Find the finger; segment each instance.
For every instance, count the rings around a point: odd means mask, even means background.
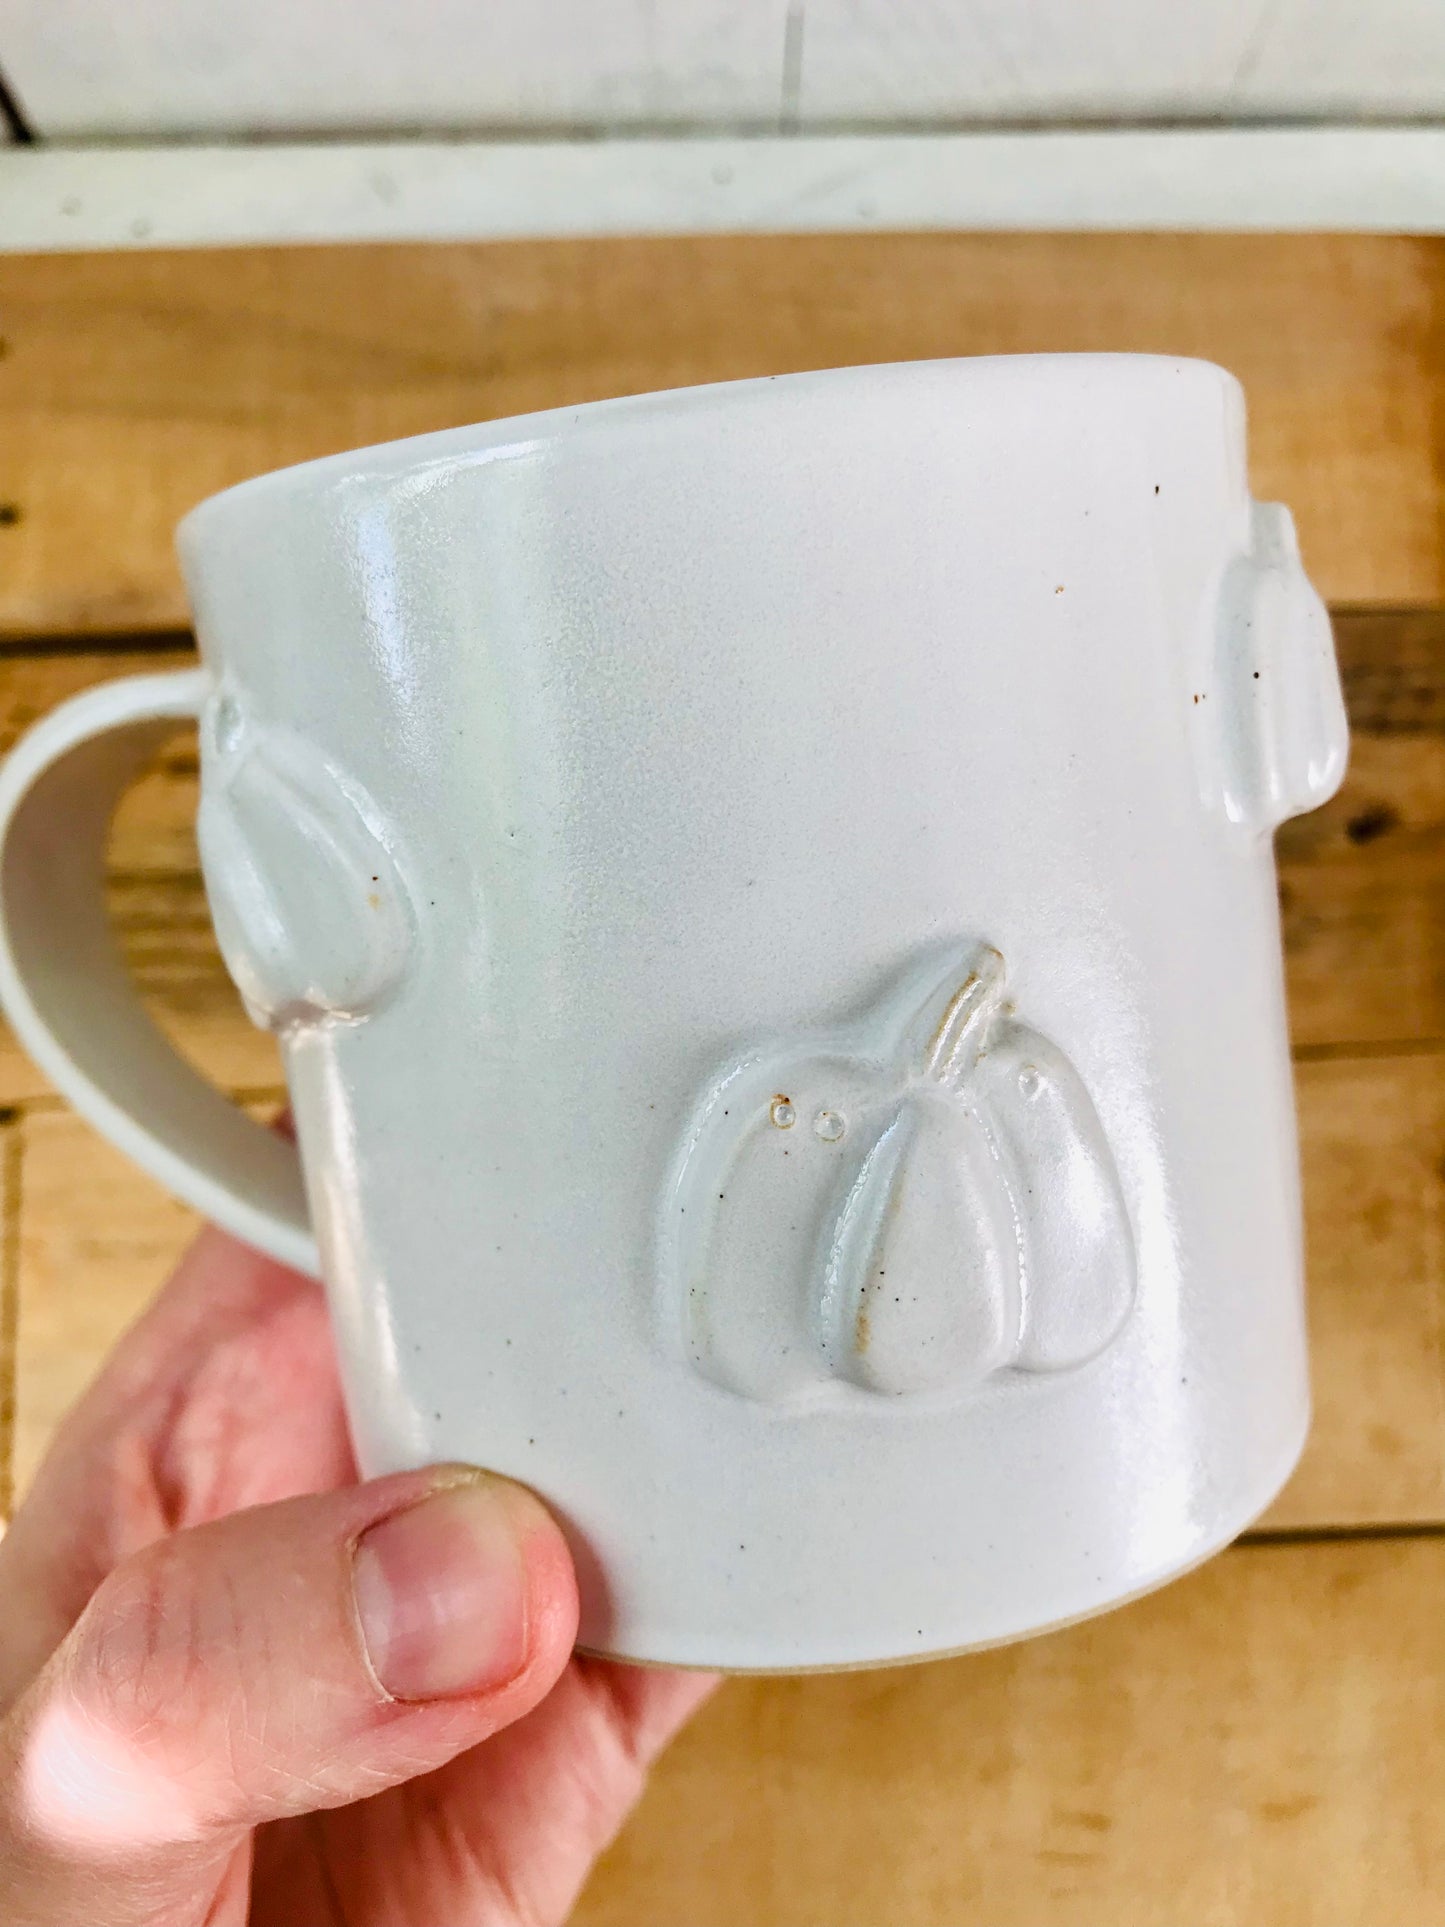
[[[142,1919],[176,1917],[252,1825],[357,1799],[438,1767],[531,1710],[559,1676],[576,1632],[576,1595],[571,1563],[558,1527],[525,1489],[463,1467],[441,1467],[242,1513],[153,1545],[106,1579],[68,1638],[0,1731],[0,1860],[19,1892],[0,1891],[0,1918],[59,1915],[103,1872],[109,1920],[147,1894],[165,1900]]]
[[[248,1412],[279,1420],[289,1413],[288,1437],[304,1419],[297,1406],[313,1400],[324,1409],[325,1425],[319,1441],[328,1472],[334,1469],[341,1400],[323,1293],[315,1282],[211,1226],[192,1243],[159,1294],[125,1334],[60,1428],[42,1473],[51,1503],[88,1486],[99,1461],[114,1458],[117,1435],[140,1433],[157,1452],[168,1452],[153,1517],[138,1511],[134,1525],[154,1536],[293,1492],[247,1491],[246,1484],[270,1486],[284,1462],[262,1428],[256,1428],[256,1447],[230,1469],[216,1449],[220,1424],[182,1434],[175,1421],[196,1412],[227,1412],[243,1401]]]
[[[480,1752],[454,1761],[441,1778],[446,1785],[471,1777],[469,1808],[485,1841],[475,1859],[493,1868],[495,1891],[518,1898],[518,1918],[560,1922],[568,1918],[596,1859],[613,1840],[642,1793],[652,1764],[678,1731],[717,1689],[717,1674],[635,1666],[578,1657],[550,1696],[530,1715]]]
[[[294,1825],[270,1828],[258,1836],[251,1917],[257,1927],[291,1927],[300,1918],[561,1922],[568,1917],[597,1856],[609,1843],[636,1802],[656,1754],[717,1686],[715,1675],[576,1658],[539,1707],[486,1745],[462,1754],[427,1779],[401,1786],[363,1806],[338,1809]],[[297,1897],[316,1896],[311,1913]]]
[[[121,1342],[87,1393],[63,1423],[26,1499],[0,1545],[0,1593],[5,1599],[5,1638],[0,1644],[0,1712],[59,1644],[104,1576],[125,1557],[175,1530],[248,1506],[355,1481],[324,1301],[314,1281],[288,1270],[219,1231],[208,1230],[195,1242],[158,1298]]]

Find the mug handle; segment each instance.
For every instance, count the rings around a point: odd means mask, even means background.
[[[58,1089],[93,1126],[180,1198],[243,1240],[289,1266],[315,1275],[319,1270],[296,1147],[233,1106],[177,1053],[146,1012],[125,966],[106,912],[103,889],[106,834],[121,794],[182,720],[196,718],[213,685],[209,672],[199,668],[123,679],[81,693],[44,719],[23,738],[0,770],[0,1000],[21,1042]]]

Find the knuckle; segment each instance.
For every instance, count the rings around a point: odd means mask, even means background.
[[[164,1746],[174,1735],[195,1733],[215,1678],[216,1647],[206,1638],[207,1607],[202,1584],[190,1562],[176,1557],[163,1543],[125,1562],[103,1581],[82,1618],[75,1662],[78,1683],[96,1718],[113,1732],[143,1747]]]

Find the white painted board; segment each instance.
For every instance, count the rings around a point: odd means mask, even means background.
[[[580,127],[678,122],[707,124],[775,110],[779,53],[784,37],[784,0],[125,0],[6,0],[0,15],[0,63],[32,126],[42,135]]]
[[[48,137],[520,130],[875,128],[1007,121],[1426,117],[1445,113],[1445,0],[123,0],[2,0],[0,63],[35,130]]]
[[[0,154],[0,251],[715,232],[813,232],[882,229],[1305,229],[1445,233],[1445,129],[1350,129],[1033,132],[937,135],[469,143],[408,142],[204,147],[20,148]]]

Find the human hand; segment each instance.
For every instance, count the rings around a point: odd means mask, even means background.
[[[651,1759],[711,1688],[709,1676],[634,1669],[572,1655],[577,1609],[573,1570],[560,1530],[526,1489],[468,1468],[442,1466],[356,1484],[322,1297],[316,1285],[213,1230],[204,1233],[65,1424],[0,1549],[0,1917],[10,1926],[104,1922],[106,1926],[467,1927],[560,1921],[640,1790]]]

